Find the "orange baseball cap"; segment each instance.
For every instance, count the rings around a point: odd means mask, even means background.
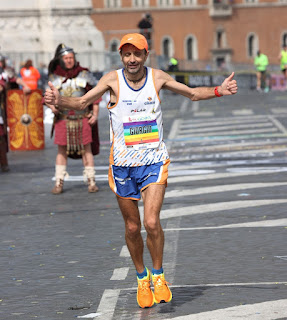
[[[135,33],[131,34],[126,34],[121,40],[120,47],[119,45],[119,50],[121,49],[123,45],[127,44],[131,44],[135,46],[137,48],[141,50],[146,49],[147,52],[148,50],[148,44],[146,38],[142,35],[138,33]]]

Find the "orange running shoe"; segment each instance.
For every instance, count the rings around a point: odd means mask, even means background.
[[[172,299],[172,295],[171,291],[168,286],[168,282],[165,280],[164,273],[160,274],[158,274],[152,275],[152,278],[154,286],[154,290],[155,302],[157,303],[166,302],[170,302]]]
[[[137,295],[137,299],[138,305],[142,308],[144,308],[153,306],[154,302],[154,294],[150,287],[151,283],[151,274],[149,270],[147,268],[147,276],[142,279],[137,278],[138,284]]]

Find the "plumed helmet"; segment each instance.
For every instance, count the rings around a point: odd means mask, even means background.
[[[74,50],[72,49],[74,48],[71,48],[62,43],[58,45],[55,52],[55,58],[59,58],[67,54],[71,53],[75,54]]]
[[[58,65],[59,65],[64,69],[65,69],[65,65],[62,59],[62,57],[70,53],[73,53],[74,55],[75,65],[77,64],[75,52],[74,52],[73,48],[71,48],[62,43],[58,45],[56,49],[54,58],[50,61],[48,68],[48,73],[51,74],[55,71]]]

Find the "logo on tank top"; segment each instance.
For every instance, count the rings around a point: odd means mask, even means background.
[[[144,105],[151,105],[155,104],[155,100],[154,102],[151,97],[148,97],[147,100],[149,101],[144,102]]]
[[[131,113],[137,113],[144,112],[147,110],[144,108],[141,108],[137,109],[133,109],[132,108]]]

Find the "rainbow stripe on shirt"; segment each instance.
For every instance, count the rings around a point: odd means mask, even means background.
[[[150,143],[159,142],[159,136],[157,124],[156,120],[154,119],[155,120],[141,121],[123,123],[124,129],[124,134],[125,142],[127,146],[134,146],[134,145]]]

